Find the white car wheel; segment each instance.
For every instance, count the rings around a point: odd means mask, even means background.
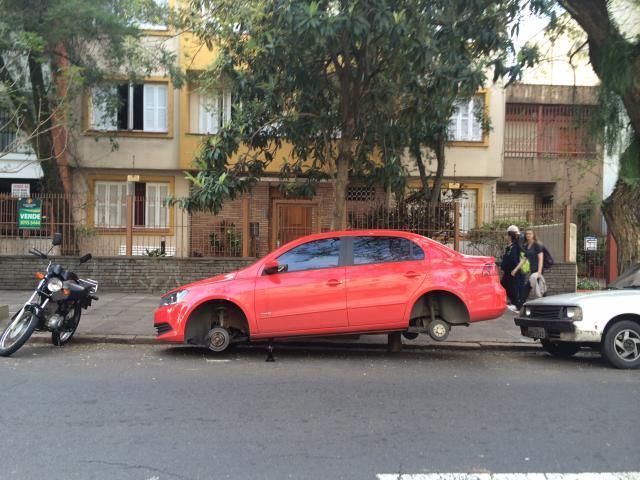
[[[602,352],[604,356],[610,364],[617,368],[627,369],[640,367],[640,324],[629,320],[623,320],[615,323],[606,333],[602,343]]]

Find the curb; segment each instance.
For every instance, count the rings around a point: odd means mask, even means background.
[[[403,351],[440,350],[471,350],[494,351],[532,351],[541,349],[540,344],[531,342],[469,341],[445,342],[440,343],[424,344],[413,344],[407,343],[403,344]],[[87,334],[74,336],[71,342],[73,344],[100,344],[135,345],[183,346],[181,344],[175,344],[158,342],[154,336],[138,335],[119,335],[115,334],[103,335],[93,335]],[[388,345],[380,343],[354,342],[301,341],[284,340],[274,342],[276,346],[290,348],[343,348],[366,349],[386,349]],[[35,335],[30,338],[29,342],[41,344],[50,344],[50,335]],[[266,345],[265,341],[250,343],[250,348]]]

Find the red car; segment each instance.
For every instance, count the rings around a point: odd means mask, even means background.
[[[420,235],[404,232],[380,230],[321,233],[303,237],[285,245],[244,269],[182,286],[164,295],[155,313],[154,324],[160,341],[206,346],[216,352],[223,351],[233,342],[287,337],[402,332],[406,338],[414,338],[420,333],[429,333],[434,339],[445,340],[451,325],[464,325],[501,316],[505,308],[505,292],[499,281],[498,271],[493,258],[464,255]]]

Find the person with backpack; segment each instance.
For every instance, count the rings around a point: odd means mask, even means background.
[[[535,233],[532,229],[525,230],[525,242],[523,246],[524,255],[515,269],[522,272],[526,277],[522,288],[520,297],[523,305],[534,288],[536,297],[543,297],[547,290],[546,282],[543,275],[545,264],[550,265],[553,261],[548,254],[549,259],[545,263],[545,254],[546,248],[539,242]]]
[[[501,283],[507,294],[508,298],[511,303],[508,307],[511,311],[515,312],[519,311],[522,306],[521,293],[524,287],[524,276],[517,268],[523,254],[523,250],[520,241],[520,233],[519,228],[515,225],[510,225],[507,230],[507,237],[510,243],[506,248],[502,258],[501,265],[503,272]]]

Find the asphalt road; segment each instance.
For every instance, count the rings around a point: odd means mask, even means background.
[[[639,426],[640,372],[608,369],[597,355],[587,353],[570,360],[556,360],[543,353],[439,350],[394,354],[376,350],[305,350],[289,348],[276,350],[276,363],[265,363],[264,349],[241,349],[219,357],[199,349],[145,346],[81,345],[62,348],[28,345],[10,359],[0,359],[0,479],[287,479],[375,479],[377,474],[435,472],[595,472],[640,471],[640,430]]]

